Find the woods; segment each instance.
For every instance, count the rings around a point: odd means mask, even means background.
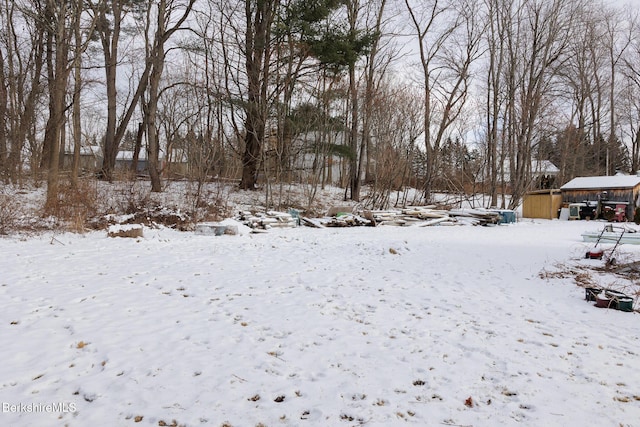
[[[18,185],[30,178],[47,183],[47,204],[55,203],[61,178],[73,184],[83,174],[109,181],[149,176],[152,191],[163,191],[162,181],[181,177],[201,184],[214,178],[235,181],[240,189],[263,192],[266,206],[278,207],[285,202],[288,184],[304,185],[311,205],[317,188],[334,184],[344,188],[344,197],[376,209],[409,203],[432,203],[433,193],[488,194],[488,205],[513,209],[527,192],[541,185],[534,165],[547,160],[558,166],[557,186],[577,176],[636,172],[640,163],[640,26],[637,7],[582,0],[374,0],[208,0],[68,0],[63,2],[20,0],[0,4],[0,180]],[[410,188],[420,188],[420,201],[390,194]],[[98,167],[82,167],[81,157],[90,147]],[[130,152],[132,165],[117,164]]]

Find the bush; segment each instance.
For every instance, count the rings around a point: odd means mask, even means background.
[[[16,197],[10,194],[0,193],[0,234],[4,235],[8,234],[17,227],[19,219],[22,215],[22,211]]]
[[[75,186],[68,182],[62,183],[59,190],[58,197],[53,203],[48,203],[45,209],[45,214],[53,216],[60,220],[65,221],[72,231],[83,232],[87,221],[95,216],[97,212],[98,191],[96,182],[92,180],[78,180]]]

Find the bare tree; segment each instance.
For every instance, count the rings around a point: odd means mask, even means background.
[[[66,101],[69,77],[75,62],[74,55],[80,55],[85,51],[92,36],[95,25],[95,20],[89,20],[86,24],[84,31],[79,30],[83,22],[83,7],[77,7],[75,1],[61,2],[47,0],[40,11],[45,27],[45,36],[47,75],[49,102],[49,113],[45,130],[43,146],[43,166],[48,167],[47,180],[47,207],[57,203],[59,182],[60,153],[64,148],[64,126],[66,118],[67,103]]]
[[[147,101],[144,107],[145,117],[144,122],[147,128],[149,169],[151,181],[151,190],[158,193],[162,190],[160,178],[159,158],[160,144],[158,138],[158,127],[156,122],[160,92],[160,84],[167,52],[166,43],[175,32],[181,29],[182,25],[191,13],[195,0],[189,0],[183,4],[178,0],[160,0],[157,4],[155,10],[155,26],[153,39],[149,37],[149,29],[153,28],[151,24],[152,7],[156,2],[150,2],[147,11],[147,29],[146,33],[147,68],[151,68],[148,74],[148,85]],[[176,21],[172,24],[173,15],[180,8],[182,8]]]
[[[4,0],[0,8],[1,30],[3,34],[0,38],[0,61],[2,61],[0,103],[4,114],[0,115],[2,134],[5,138],[3,146],[4,156],[1,161],[3,165],[0,174],[14,183],[18,181],[21,169],[23,148],[28,141],[35,141],[35,124],[40,100],[43,95],[43,87],[41,79],[44,62],[44,42],[45,26],[43,20],[38,18],[37,11],[27,3]],[[39,165],[40,150],[33,149],[32,169],[35,173]]]
[[[371,170],[372,130],[373,102],[382,80],[386,77],[389,67],[398,55],[396,46],[391,42],[389,34],[385,34],[390,26],[393,18],[388,12],[387,0],[380,0],[376,2],[368,2],[369,11],[366,15],[371,15],[372,22],[366,25],[371,28],[373,35],[371,46],[365,57],[364,86],[362,120],[362,137],[359,151],[358,176],[362,179],[363,167],[365,170],[365,181],[369,180]]]
[[[486,126],[485,139],[488,186],[488,190],[491,206],[498,206],[498,175],[504,160],[499,151],[501,136],[501,115],[503,111],[505,100],[503,88],[504,70],[506,66],[506,38],[507,28],[510,22],[510,13],[509,0],[485,0],[487,17],[487,27],[486,36],[488,63],[488,70],[486,76]]]
[[[80,155],[82,138],[81,131],[82,126],[81,119],[81,107],[82,73],[82,60],[84,40],[82,27],[79,24],[74,26],[73,33],[74,47],[72,68],[73,70],[73,78],[72,115],[73,157],[71,171],[71,183],[73,187],[77,187],[77,179],[79,172]],[[75,5],[75,15],[81,17],[84,12],[84,2],[78,1]]]
[[[357,87],[356,64],[357,56],[352,56],[347,59],[350,102],[350,115],[349,144],[352,154],[349,167],[350,181],[349,187],[350,191],[350,198],[356,201],[360,201],[360,193],[361,179],[359,167],[358,154],[358,131],[360,116],[360,107]],[[348,32],[349,38],[355,39],[358,29],[358,23],[361,11],[361,4],[359,0],[350,0],[346,2],[347,10]]]
[[[161,191],[157,161],[159,149],[155,119],[159,94],[159,86],[166,55],[165,46],[174,33],[180,29],[191,12],[195,0],[180,1],[163,0],[158,3],[144,0],[107,0],[103,3],[96,3],[91,5],[93,13],[98,21],[97,31],[100,37],[104,62],[107,105],[107,119],[104,142],[104,158],[100,176],[108,180],[112,179],[119,146],[127,130],[130,121],[141,99],[149,87],[148,101],[151,105],[145,105],[145,125],[150,147],[149,160],[153,191]],[[134,90],[119,119],[117,79],[120,56],[120,43],[126,18],[132,11],[147,18],[142,21],[145,40],[145,57],[144,66],[134,86]],[[179,10],[177,18],[173,13]],[[154,123],[148,123],[149,118]]]
[[[271,173],[275,174],[275,183],[278,187],[277,195],[266,186],[267,194],[271,193],[277,207],[288,201],[285,192],[285,184],[290,183],[294,176],[294,165],[300,153],[299,141],[304,131],[310,131],[315,125],[309,123],[305,114],[308,110],[310,99],[314,97],[312,88],[318,80],[318,65],[312,58],[314,43],[321,38],[324,30],[323,25],[339,3],[333,0],[310,1],[306,0],[288,0],[281,2],[278,14],[278,19],[273,36],[274,47],[273,54],[272,88],[275,98],[270,113],[275,116],[275,123],[270,136],[274,143],[270,145],[267,161],[272,171],[265,170],[265,175],[268,185]]]
[[[413,161],[418,138],[422,132],[423,118],[421,111],[423,107],[422,97],[418,94],[414,93],[413,88],[398,84],[385,79],[378,86],[375,97],[371,100],[371,132],[375,139],[375,143],[371,145],[371,155],[375,161],[371,167],[370,176],[371,189],[365,204],[373,209],[385,209],[392,205],[406,205],[408,198],[408,194],[405,190],[408,185],[412,184],[413,170]],[[397,198],[393,199],[393,191],[397,191]]]
[[[616,135],[617,127],[616,114],[617,94],[616,77],[618,73],[618,68],[623,56],[631,43],[632,39],[632,27],[629,21],[624,19],[624,15],[615,8],[606,9],[605,20],[606,29],[604,41],[607,53],[610,83],[609,92],[609,123],[610,129],[607,141],[605,174],[609,175],[614,173],[615,164],[611,160],[617,144],[617,139]]]
[[[177,71],[182,74],[174,77],[174,88],[168,88],[164,98],[172,100],[165,103],[165,110],[172,109],[173,121],[181,121],[187,130],[187,154],[199,186],[197,190],[198,194],[205,180],[215,175],[221,178],[234,176],[235,171],[233,165],[238,153],[230,149],[231,146],[227,122],[232,104],[225,89],[224,80],[225,63],[223,53],[223,25],[224,15],[216,10],[217,5],[213,2],[209,2],[206,9],[202,8],[193,11],[193,17],[189,29],[191,33],[181,44],[182,59],[177,62],[183,65]],[[181,87],[176,86],[179,81]]]
[[[96,30],[101,42],[105,75],[107,120],[103,146],[103,164],[99,176],[108,180],[112,180],[119,143],[124,134],[125,125],[117,128],[117,94],[117,74],[119,62],[119,56],[120,40],[123,20],[132,5],[130,0],[100,0],[90,5],[98,24]],[[134,107],[129,110],[133,111]]]
[[[603,76],[603,63],[601,58],[605,55],[599,49],[599,38],[598,21],[595,11],[583,7],[577,15],[578,23],[572,31],[572,36],[567,47],[564,60],[556,64],[555,73],[564,84],[566,89],[560,93],[572,109],[567,113],[567,124],[559,129],[555,153],[553,157],[560,170],[559,181],[564,182],[578,175],[587,173],[586,160],[590,137],[599,132],[601,104],[602,97],[598,95],[601,91]]]
[[[349,164],[349,198],[356,201],[360,200],[363,166],[366,159],[366,149],[369,142],[369,120],[371,106],[367,104],[376,83],[376,77],[384,74],[384,67],[377,67],[379,59],[378,55],[382,45],[382,28],[385,19],[387,1],[365,2],[358,0],[346,0],[344,3],[346,7],[346,31],[342,34],[337,34],[333,41],[338,43],[340,53],[325,63],[337,70],[346,67],[348,83],[348,143],[351,153]],[[361,58],[366,58],[365,72],[364,76],[359,76],[357,64]],[[360,96],[360,78],[364,78],[365,93],[364,105]],[[361,136],[360,131],[361,124],[363,131]],[[348,194],[345,190],[345,200]],[[324,51],[324,58],[328,57]]]
[[[426,2],[405,1],[419,45],[420,66],[422,70],[424,105],[425,176],[423,187],[425,200],[430,201],[435,178],[439,170],[439,150],[449,130],[461,113],[468,97],[471,80],[471,65],[480,56],[480,42],[484,29],[479,17],[479,2],[471,0],[461,2],[433,0]]]
[[[629,17],[629,24],[631,28],[632,37],[630,46],[624,56],[624,67],[622,67],[622,74],[624,82],[621,99],[622,99],[622,114],[623,120],[626,125],[626,135],[630,141],[630,149],[631,171],[635,173],[640,169],[640,20],[636,12]]]
[[[74,25],[72,21],[81,19],[70,9],[70,3],[64,2],[59,3],[52,0],[47,0],[42,11],[46,27],[45,37],[46,47],[47,78],[49,93],[49,114],[44,136],[43,155],[43,165],[48,168],[47,181],[47,205],[52,206],[58,199],[60,149],[62,145],[62,134],[65,118],[67,83],[71,69],[69,65],[70,59],[69,47],[71,43]]]
[[[533,147],[545,135],[540,125],[553,101],[554,66],[562,60],[571,37],[576,14],[576,2],[565,0],[523,0],[511,8],[511,18],[507,31],[507,66],[505,70],[505,115],[504,144],[508,154],[510,198],[509,208],[515,208],[531,184],[531,166]]]
[[[246,28],[244,44],[245,62],[245,69],[247,81],[247,93],[244,126],[244,152],[242,158],[243,169],[240,189],[254,189],[256,185],[258,168],[262,153],[262,145],[266,136],[266,125],[268,114],[268,94],[269,80],[271,71],[270,64],[273,46],[271,40],[272,25],[276,17],[276,10],[279,5],[279,0],[269,0],[259,1],[245,0],[244,5]]]
[[[286,144],[289,137],[285,121],[294,95],[298,89],[297,84],[306,59],[311,55],[320,58],[320,63],[328,58],[333,65],[337,51],[340,61],[352,52],[344,53],[323,38],[328,34],[317,29],[317,22],[325,19],[339,3],[331,0],[315,1],[301,0],[284,3],[279,0],[245,0],[243,4],[243,28],[238,27],[239,14],[232,17],[233,12],[240,9],[228,8],[222,13],[228,14],[227,25],[235,30],[239,56],[230,59],[225,56],[228,82],[243,90],[238,94],[230,94],[229,99],[240,98],[242,107],[242,125],[236,127],[243,143],[242,158],[242,172],[240,189],[255,189],[260,164],[265,168],[265,178],[269,175],[269,166],[263,158],[267,140],[276,144],[277,155],[286,162]],[[223,50],[224,55],[235,53],[227,45]],[[280,27],[292,24],[291,28],[283,33]],[[243,61],[243,68],[238,70],[236,61]],[[295,17],[288,13],[288,8],[298,12]],[[242,34],[244,39],[238,38],[238,34]],[[333,52],[327,55],[329,47]]]

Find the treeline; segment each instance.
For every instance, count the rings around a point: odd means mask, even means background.
[[[363,183],[371,186],[365,202],[378,208],[402,201],[390,199],[392,192],[410,186],[421,189],[423,202],[430,202],[433,192],[483,192],[490,195],[490,205],[500,205],[507,193],[512,207],[540,181],[536,165],[547,159],[559,167],[558,185],[576,176],[637,171],[640,159],[640,23],[637,8],[585,0],[19,0],[2,2],[0,9],[0,176],[4,182],[18,182],[25,176],[46,176],[48,203],[57,200],[62,168],[69,168],[72,185],[82,171],[81,156],[87,146],[100,146],[99,178],[115,180],[118,152],[132,151],[133,170],[144,159],[153,191],[162,191],[162,181],[180,161],[189,164],[181,173],[201,183],[213,177],[237,179],[242,189],[267,188],[267,199],[282,192],[286,183],[301,182],[308,186],[310,203],[318,186],[336,182],[345,188],[345,197],[360,202]]]

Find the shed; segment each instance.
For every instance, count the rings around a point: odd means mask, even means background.
[[[589,206],[597,206],[598,217],[600,216],[604,208],[609,208],[624,207],[625,214],[627,219],[632,219],[634,216],[635,208],[639,205],[640,185],[640,176],[630,175],[617,175],[611,176],[578,177],[570,181],[561,187],[562,197],[563,204],[580,203],[584,203]]]
[[[124,150],[120,150],[116,157],[116,161],[115,165],[117,169],[123,170],[127,171],[132,169],[133,165],[134,155],[133,151]],[[136,173],[141,174],[148,172],[147,155],[146,150],[142,149],[144,150],[140,150],[139,156],[137,162]]]
[[[526,218],[534,218],[551,219],[558,218],[558,212],[562,205],[562,195],[560,189],[547,189],[527,193],[524,197],[523,202],[523,209],[522,216]]]
[[[177,149],[175,148],[170,150],[166,163],[166,168],[165,172],[169,175],[176,176],[188,176],[191,171],[191,165],[189,161],[189,157],[188,153],[186,149]]]
[[[99,146],[84,146],[80,148],[79,157],[79,167],[82,171],[89,172],[95,172],[102,164],[103,159],[102,152],[102,148]],[[69,170],[72,168],[74,157],[73,151],[65,151],[63,158],[63,165],[64,169]]]

